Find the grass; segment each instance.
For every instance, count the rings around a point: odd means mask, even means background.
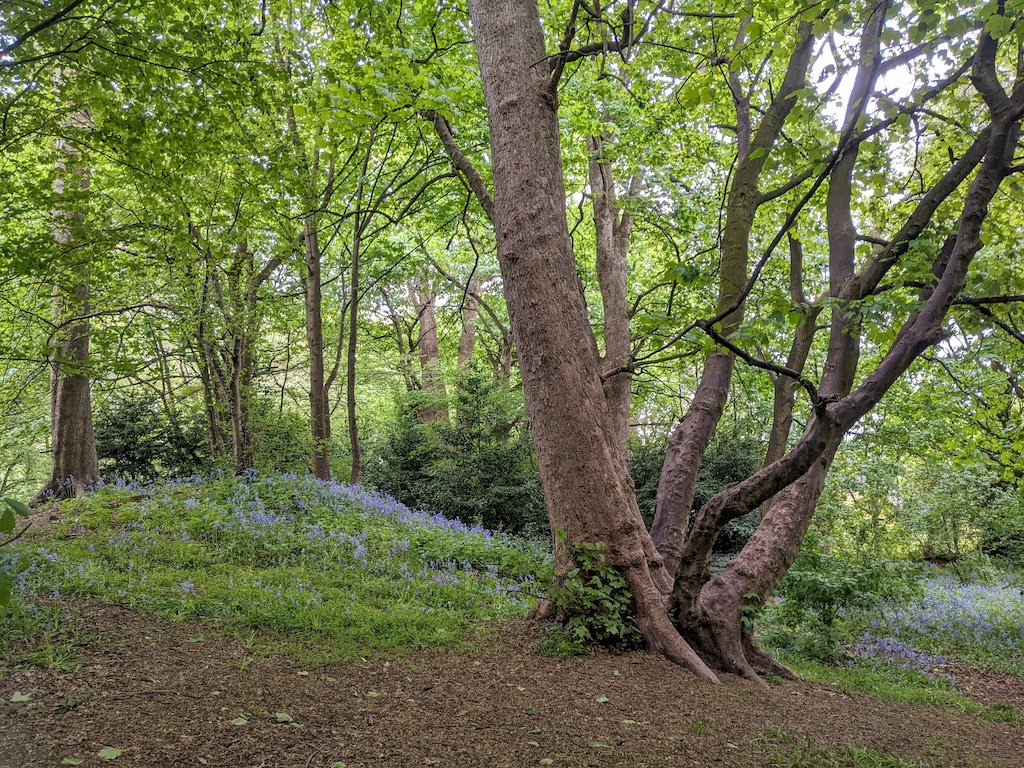
[[[471,623],[525,613],[536,573],[545,567],[546,556],[540,546],[436,515],[411,510],[388,497],[358,488],[291,476],[192,478],[144,487],[107,487],[81,501],[65,503],[58,530],[6,549],[2,555],[22,594],[87,596],[151,612],[169,620],[214,619],[261,651],[292,651],[326,662],[365,654],[369,650],[398,652],[422,646],[458,641]],[[34,608],[22,602],[0,616],[7,626],[1,645],[53,631],[60,621],[50,609]],[[50,664],[66,663],[66,655],[53,644]]]
[[[768,730],[762,738],[775,746],[767,762],[768,768],[928,768],[928,764],[922,761],[908,762],[872,749],[849,745],[833,748],[818,747],[809,736],[798,736],[776,727]]]
[[[968,714],[976,715],[990,721],[1003,722],[1018,726],[1024,725],[1024,715],[1011,704],[984,705],[965,696],[956,690],[948,680],[895,666],[887,667],[839,666],[785,656],[781,659],[805,681],[833,685],[848,695],[858,692],[864,692],[884,699],[911,704],[948,706]]]

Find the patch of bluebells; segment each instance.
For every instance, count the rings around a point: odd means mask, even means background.
[[[65,557],[39,549],[19,578],[21,591],[99,595],[181,616],[191,613],[223,614],[280,609],[313,610],[325,600],[311,581],[281,572],[272,584],[244,583],[238,594],[207,598],[208,590],[186,570],[203,563],[224,562],[252,568],[284,569],[293,566],[331,578],[343,569],[390,581],[411,607],[470,605],[480,600],[507,610],[523,610],[535,583],[533,574],[547,556],[540,546],[434,513],[411,509],[390,497],[371,490],[305,477],[250,474],[241,478],[193,476],[152,486],[113,481],[78,508],[88,528],[90,508],[119,507],[116,532],[106,534],[105,541],[76,550],[74,541]],[[155,562],[180,570],[161,587],[160,579],[146,579]]]
[[[1024,669],[1024,600],[1016,587],[959,583],[951,575],[939,573],[928,581],[924,596],[894,609],[887,617],[893,634],[930,648],[944,648],[973,659],[984,658],[1006,661],[1010,667]]]
[[[950,678],[941,672],[947,661],[940,656],[930,655],[898,639],[865,632],[862,638],[849,649],[848,666],[856,665],[875,666],[880,662],[898,667],[902,669],[918,671],[929,676],[950,680]]]

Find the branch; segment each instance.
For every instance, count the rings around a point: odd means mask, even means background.
[[[707,334],[718,344],[724,347],[751,366],[793,379],[798,383],[808,392],[812,406],[816,413],[824,414],[824,407],[828,401],[820,396],[816,386],[798,371],[790,368],[756,358],[723,335],[705,320],[700,320],[695,324]]]
[[[493,199],[485,183],[474,165],[463,153],[457,145],[452,134],[450,124],[443,116],[432,110],[424,110],[420,113],[424,118],[430,121],[442,143],[444,149],[456,170],[460,172],[487,216],[493,224],[494,218],[494,206]]]
[[[61,21],[72,11],[84,2],[84,0],[72,0],[66,7],[16,37],[12,42],[0,49],[0,56],[6,56],[14,51],[30,39],[48,28],[57,24]]]

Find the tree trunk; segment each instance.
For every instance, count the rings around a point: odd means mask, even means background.
[[[610,562],[621,571],[635,597],[635,618],[648,646],[713,681],[715,677],[668,621],[663,594],[670,586],[660,558],[644,528],[621,447],[608,432],[609,414],[600,374],[597,347],[589,322],[568,234],[555,93],[552,86],[536,2],[532,0],[473,0],[470,5],[491,131],[494,185],[494,208],[499,260],[536,448],[541,479],[553,534],[564,535],[568,543],[604,542]]]
[[[629,213],[621,211],[617,204],[611,163],[604,156],[604,139],[595,136],[587,138],[587,148],[590,155],[589,172],[596,237],[596,270],[603,304],[603,336],[605,351],[601,364],[610,421],[608,427],[611,438],[625,450],[628,441],[632,385],[632,375],[628,368],[632,355],[629,324],[630,316],[626,290],[627,282],[627,258],[633,219]],[[635,193],[639,180],[634,178],[630,190]]]
[[[32,500],[35,504],[50,498],[81,497],[89,487],[100,479],[91,408],[91,382],[88,369],[90,337],[89,306],[89,257],[83,252],[74,257],[83,260],[72,268],[74,286],[66,292],[55,286],[54,306],[57,324],[54,341],[56,348],[51,356],[51,416],[53,464],[49,479]],[[90,175],[72,141],[62,137],[57,144],[57,175],[53,187],[58,194],[67,196],[67,208],[54,212],[55,223],[53,233],[56,242],[72,253],[75,240],[80,238],[84,219],[84,205],[78,197],[89,190]],[[91,116],[88,110],[79,110],[63,126],[70,131],[85,132],[91,128]],[[58,87],[63,83],[60,71],[55,77]]]
[[[361,237],[360,226],[357,218],[353,240],[351,270],[351,288],[346,379],[346,399],[351,458],[350,484],[355,484],[359,482],[362,466],[362,455],[356,409],[356,362],[357,323],[360,287],[360,263]]]
[[[89,313],[89,286],[84,274],[80,274],[78,283],[67,297],[55,297],[59,320],[62,324],[58,346],[51,359],[51,411],[53,466],[48,481],[32,500],[34,504],[53,498],[81,497],[100,477],[91,410],[91,381],[88,373],[90,330],[89,320],[82,318]]]
[[[305,247],[305,326],[310,364],[309,396],[312,446],[312,472],[315,477],[322,480],[331,480],[329,457],[329,415],[325,382],[321,287],[321,258],[316,219],[315,215],[307,215],[304,220],[303,235]]]
[[[440,350],[436,323],[435,298],[431,290],[413,282],[408,287],[409,295],[417,315],[418,330],[416,343],[422,380],[422,389],[430,398],[430,402],[420,409],[418,416],[421,423],[443,422],[447,423],[449,416],[447,407],[444,405],[447,394],[441,370]]]
[[[475,345],[476,333],[476,324],[479,313],[479,304],[477,296],[481,288],[481,284],[478,278],[474,277],[470,281],[465,294],[461,317],[461,329],[457,357],[457,365],[460,372],[466,372],[470,366]]]

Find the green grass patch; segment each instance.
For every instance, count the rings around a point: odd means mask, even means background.
[[[819,746],[808,736],[798,736],[779,728],[770,728],[762,738],[772,746],[771,753],[766,764],[767,768],[928,768],[928,763],[923,761],[908,762],[873,749],[851,745],[829,748]]]
[[[17,573],[21,592],[56,596],[87,596],[157,614],[167,620],[214,619],[236,635],[258,637],[253,649],[269,651],[306,649],[305,655],[332,661],[373,650],[394,652],[460,640],[470,623],[524,614],[532,598],[536,573],[546,567],[547,555],[539,545],[431,514],[414,511],[385,496],[358,488],[295,477],[262,476],[247,478],[190,479],[141,488],[105,488],[84,500],[65,503],[58,531],[17,544],[3,554],[9,570]],[[24,632],[31,632],[31,623],[24,617]]]

